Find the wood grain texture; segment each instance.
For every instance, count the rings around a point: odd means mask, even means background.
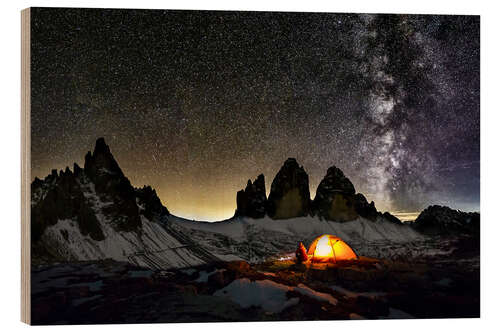
[[[31,324],[31,296],[30,265],[31,261],[30,254],[31,247],[30,226],[30,192],[31,164],[30,153],[31,149],[30,104],[31,87],[30,80],[30,46],[31,42],[30,37],[30,8],[21,11],[21,62],[22,66],[21,71],[21,169],[21,267],[21,321],[28,324]]]

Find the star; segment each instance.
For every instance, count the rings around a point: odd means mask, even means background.
[[[226,219],[234,214],[236,193],[259,174],[264,173],[268,192],[274,176],[288,157],[296,157],[309,175],[311,196],[331,165],[339,167],[360,191],[381,210],[415,213],[430,204],[451,202],[454,209],[479,210],[479,16],[399,15],[206,11],[33,8],[32,13],[32,177],[45,177],[53,168],[62,169],[76,162],[82,164],[85,153],[93,148],[96,138],[104,137],[121,167],[134,186],[152,185],[169,211],[180,216],[211,221]]]

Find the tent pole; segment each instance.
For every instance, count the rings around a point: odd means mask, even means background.
[[[331,243],[333,253],[334,253],[335,262],[337,263],[336,255],[335,251],[334,246],[339,240],[337,239],[335,243],[332,245]]]
[[[332,244],[331,239],[329,239],[330,245],[332,249],[333,254],[334,254],[335,263],[337,263],[336,254],[334,248],[334,244]]]
[[[311,265],[314,265],[314,256],[315,256],[317,241],[316,244],[314,246],[313,255],[311,263]]]

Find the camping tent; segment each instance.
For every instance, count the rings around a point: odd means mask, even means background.
[[[311,244],[308,251],[308,255],[309,259],[313,262],[334,262],[345,260],[349,260],[358,259],[358,257],[351,247],[338,237],[331,235],[326,234],[316,238]]]

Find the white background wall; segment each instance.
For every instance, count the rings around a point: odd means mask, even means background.
[[[228,332],[249,333],[269,331],[292,332],[322,331],[369,332],[478,332],[498,330],[500,326],[499,271],[500,263],[499,236],[500,178],[500,111],[498,105],[500,90],[497,81],[500,75],[499,66],[499,44],[500,38],[498,2],[488,1],[449,1],[429,0],[397,1],[373,0],[359,1],[355,0],[339,1],[291,0],[285,1],[260,0],[230,1],[215,0],[203,1],[179,0],[171,1],[127,0],[115,1],[5,1],[1,2],[0,32],[1,36],[0,105],[0,311],[0,332],[12,332],[34,330],[38,332],[61,332],[69,329],[73,332],[104,332],[117,329],[122,332],[151,331],[214,332]],[[482,233],[481,282],[481,319],[443,320],[410,320],[339,322],[310,322],[195,324],[177,324],[84,326],[70,327],[64,326],[31,328],[20,322],[20,10],[29,6],[135,8],[256,10],[386,13],[473,14],[481,14],[481,229]]]

